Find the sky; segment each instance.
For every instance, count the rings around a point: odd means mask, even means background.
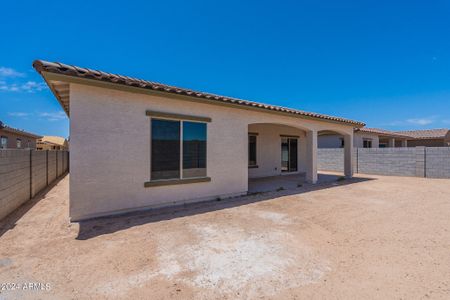
[[[450,1],[334,1],[139,1],[43,1],[2,1],[0,5],[0,120],[10,126],[43,135],[69,136],[69,121],[55,98],[32,67],[33,60],[40,59],[76,65],[202,91],[364,121],[368,126],[394,130],[440,128],[450,128]]]

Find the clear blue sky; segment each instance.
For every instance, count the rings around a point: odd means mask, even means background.
[[[215,1],[2,1],[0,24],[1,31],[0,62],[0,119],[9,125],[41,134],[68,136],[68,122],[55,98],[42,84],[42,79],[32,70],[31,63],[36,58],[73,64],[199,90],[355,119],[366,122],[368,126],[394,130],[450,127],[450,1],[339,1]]]

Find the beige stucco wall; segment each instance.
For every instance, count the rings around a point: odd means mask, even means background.
[[[313,131],[333,129],[347,134],[352,134],[352,127],[344,125],[270,113],[188,101],[184,99],[175,99],[164,96],[140,94],[75,84],[70,85],[70,130],[71,142],[70,215],[72,220],[78,220],[95,216],[149,207],[243,194],[248,190],[248,125],[254,123],[276,123]],[[145,114],[146,110],[209,117],[213,120],[207,125],[207,176],[211,177],[211,182],[145,188],[144,183],[150,179],[150,118]]]
[[[363,148],[363,143],[364,139],[372,139],[372,148],[379,148],[379,138],[377,134],[362,132],[354,132],[353,139],[353,146],[356,148]],[[343,139],[343,136],[335,134],[329,134],[327,135],[323,135],[319,136],[319,148],[341,148],[341,139]]]
[[[364,139],[371,139],[372,141],[372,148],[378,148],[379,146],[379,138],[377,134],[375,134],[364,132],[359,132],[361,131],[354,133],[354,147],[359,148],[363,148],[363,143]]]
[[[8,138],[8,142],[7,149],[16,149],[16,141],[18,138],[21,139],[22,146],[21,149],[36,149],[36,138],[33,138],[28,136],[10,132],[2,129],[0,129],[0,136],[3,136]]]

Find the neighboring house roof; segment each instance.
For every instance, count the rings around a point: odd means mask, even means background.
[[[331,116],[315,113],[255,102],[207,93],[171,86],[159,83],[109,73],[55,62],[54,63],[40,60],[33,61],[33,66],[46,80],[68,115],[69,115],[68,102],[68,93],[66,88],[62,94],[57,91],[45,77],[45,73],[50,73],[104,82],[150,90],[199,98],[212,102],[219,102],[247,107],[256,109],[260,109],[274,111],[296,115],[302,117],[325,120],[353,125],[359,127],[366,125],[362,122],[356,121],[338,117]]]
[[[376,134],[380,136],[404,138],[412,138],[408,135],[397,132],[390,131],[376,128],[370,128],[362,127],[364,128],[355,129],[355,131],[359,131],[364,132]]]
[[[402,131],[397,131],[398,133],[407,135],[415,139],[444,139],[447,135],[449,133],[449,129],[441,128],[443,129],[418,130]]]
[[[42,136],[37,135],[29,132],[11,127],[10,127],[6,125],[2,122],[0,120],[0,129],[5,130],[3,131],[9,132],[14,134],[19,135],[30,137],[36,139],[38,139],[42,137]]]
[[[44,136],[38,141],[44,143],[49,143],[62,146],[67,146],[67,141],[65,138],[57,136]]]

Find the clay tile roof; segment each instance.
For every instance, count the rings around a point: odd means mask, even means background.
[[[384,136],[398,137],[401,138],[410,138],[410,136],[406,134],[398,133],[400,132],[395,132],[377,128],[369,128],[363,127],[365,128],[361,128],[354,130],[363,132],[372,133]]]
[[[23,130],[7,126],[2,122],[0,120],[0,129],[9,132],[19,135],[30,137],[36,139],[43,137]]]
[[[402,134],[404,134],[412,137],[416,139],[436,139],[445,138],[448,133],[449,133],[449,129],[441,128],[443,129],[439,129],[419,130],[401,131],[397,131],[397,133]]]
[[[39,60],[33,61],[33,66],[42,76],[42,72],[46,72],[101,81],[147,89],[163,91],[169,93],[179,94],[193,97],[206,99],[212,102],[219,102],[232,103],[249,107],[255,107],[268,110],[282,112],[300,116],[337,122],[353,125],[356,127],[365,126],[363,122],[356,121],[338,117],[321,114],[272,105],[265,104],[229,97],[195,91],[154,82],[108,73],[101,71],[78,67],[55,62],[50,62]]]

